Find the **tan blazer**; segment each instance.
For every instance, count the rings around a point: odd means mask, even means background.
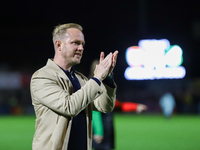
[[[32,150],[67,150],[71,126],[74,115],[75,116],[84,109],[86,113],[87,129],[87,149],[91,150],[92,134],[92,110],[96,110],[104,113],[112,111],[114,107],[116,96],[116,88],[110,88],[102,83],[100,87],[93,79],[88,80],[85,76],[78,72],[75,73],[75,74],[79,81],[82,88],[74,93],[73,92],[73,88],[71,83],[65,73],[61,70],[59,66],[54,63],[51,59],[48,59],[46,66],[45,66],[34,73],[31,79],[31,84],[30,86],[31,90],[32,104],[33,104],[36,116],[35,127],[35,132],[32,145]]]

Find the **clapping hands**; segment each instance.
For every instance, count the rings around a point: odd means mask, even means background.
[[[96,67],[94,71],[94,77],[98,78],[101,82],[102,81],[108,76],[110,76],[116,64],[118,53],[118,51],[113,52],[115,53],[109,53],[104,59],[104,54],[105,56],[104,52],[101,52],[100,56],[100,60],[98,65],[96,65]]]

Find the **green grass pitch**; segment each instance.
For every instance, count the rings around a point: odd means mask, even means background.
[[[115,134],[115,142],[116,150],[200,150],[200,116],[196,115],[175,115],[170,119],[166,119],[161,115],[150,115],[124,114],[114,114]],[[31,150],[32,139],[34,133],[35,117],[33,116],[0,116],[0,150]]]
[[[161,115],[134,115],[128,114],[130,115],[115,115],[115,119],[116,141],[116,150],[200,150],[200,116],[184,115],[179,115],[174,116],[170,119],[166,119]]]

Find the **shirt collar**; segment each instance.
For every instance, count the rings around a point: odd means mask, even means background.
[[[75,67],[73,66],[72,66],[70,71],[66,70],[64,70],[64,69],[60,67],[65,73],[69,73],[74,75],[75,71]]]

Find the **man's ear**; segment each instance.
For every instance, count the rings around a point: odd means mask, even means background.
[[[57,40],[59,41],[55,41],[55,43],[56,49],[61,50],[61,41]]]

